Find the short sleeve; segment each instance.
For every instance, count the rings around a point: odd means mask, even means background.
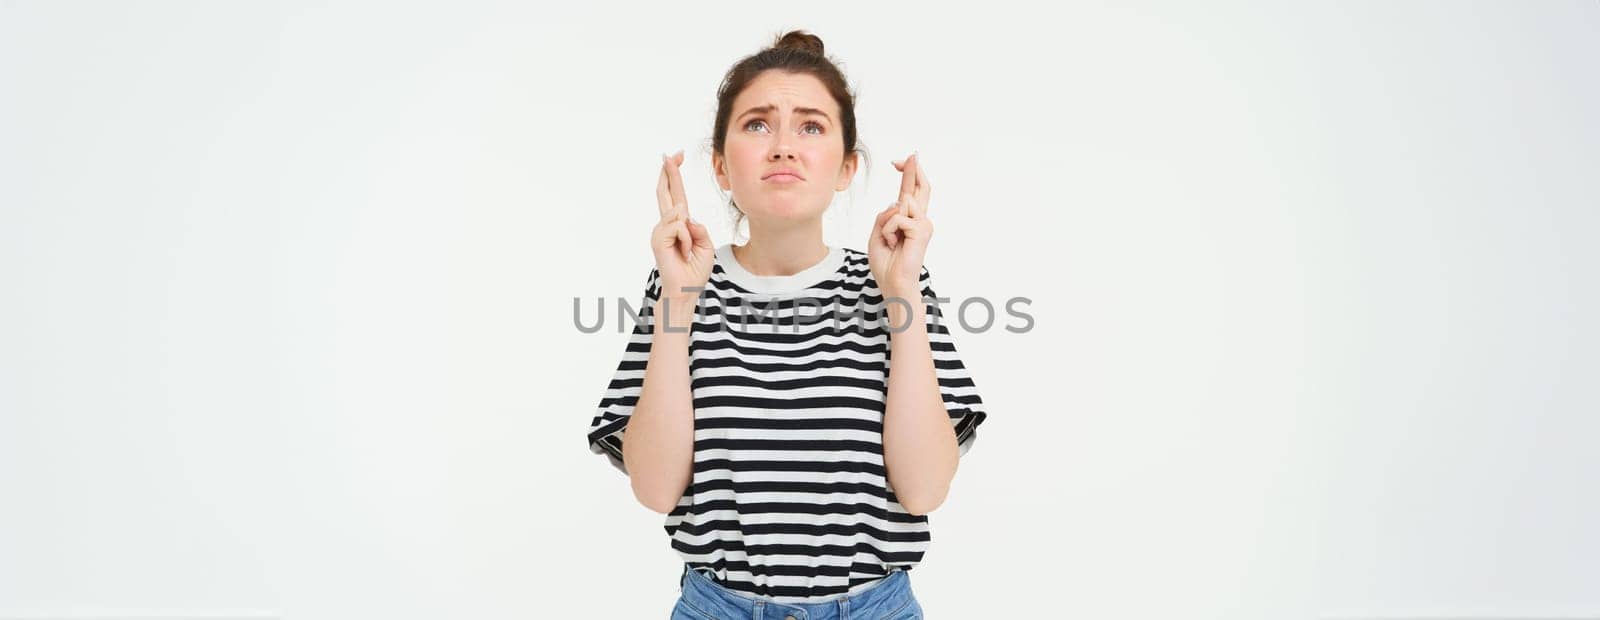
[[[951,324],[941,306],[946,302],[933,302],[938,296],[931,285],[931,275],[924,266],[919,277],[926,309],[925,316],[931,351],[935,367],[938,386],[946,409],[955,431],[961,456],[965,455],[975,444],[978,426],[987,418],[985,407],[974,382],[958,353],[951,335]]]
[[[622,356],[599,402],[597,412],[588,428],[587,437],[589,448],[594,454],[604,454],[617,470],[627,474],[623,458],[623,444],[626,425],[640,395],[652,342],[654,305],[659,296],[660,279],[658,270],[652,269],[647,279],[641,306],[633,310],[640,318],[634,324]]]

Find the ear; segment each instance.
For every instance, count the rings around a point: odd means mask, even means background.
[[[835,191],[844,191],[850,186],[859,163],[860,155],[859,153],[853,153],[844,158]]]
[[[725,169],[726,161],[722,154],[714,152],[712,154],[712,163],[716,179],[719,186],[723,191],[731,191],[731,182]]]

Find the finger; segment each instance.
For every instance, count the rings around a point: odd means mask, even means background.
[[[891,203],[875,220],[873,231],[873,236],[889,248],[893,248],[896,240],[893,236],[885,233],[884,226],[890,218],[899,213],[900,207],[899,203]]]
[[[914,153],[905,160],[903,165],[899,167],[902,173],[901,183],[899,193],[903,195],[915,192],[915,170],[917,155]]]
[[[663,220],[657,224],[653,233],[653,242],[654,246],[675,251],[677,244],[677,232],[675,227],[675,223],[667,220]]]
[[[686,262],[690,260],[691,256],[691,251],[694,244],[693,238],[685,221],[681,220],[674,224],[675,228],[675,244],[680,255]]]
[[[684,191],[680,168],[684,154],[680,151],[673,156],[668,158],[668,165],[666,171],[668,175],[671,200],[675,209],[680,209],[687,215],[688,206]]]
[[[665,217],[670,210],[672,206],[667,169],[667,157],[663,154],[662,163],[658,176],[658,184],[656,190],[656,195],[658,202],[658,210],[660,216]]]
[[[895,213],[881,226],[880,230],[886,239],[890,239],[891,248],[898,245],[898,240],[908,231],[912,230],[914,226],[911,220],[904,215],[899,213]]]
[[[892,216],[882,225],[881,229],[885,232],[897,232],[902,233],[912,231],[915,226],[913,221],[903,215],[897,213]]]
[[[891,204],[877,215],[872,229],[873,233],[872,236],[882,240],[887,246],[890,242],[882,233],[882,229],[887,220],[898,212],[898,204]]]
[[[693,239],[693,245],[698,248],[703,249],[709,249],[713,247],[711,239],[707,228],[698,222],[691,220],[688,224],[688,229]]]
[[[874,229],[878,229],[886,222],[888,218],[898,212],[899,208],[898,202],[890,205],[878,214],[875,220]]]
[[[930,194],[931,196],[931,183],[929,182],[927,172],[919,160],[916,164],[916,194],[918,210],[917,215],[925,215],[927,210]]]
[[[901,214],[909,217],[921,217],[921,207],[917,204],[919,202],[913,194],[901,194],[898,198],[897,204],[902,205]]]

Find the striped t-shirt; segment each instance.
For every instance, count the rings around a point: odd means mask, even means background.
[[[927,515],[910,515],[897,500],[886,478],[881,436],[891,331],[882,315],[884,302],[862,251],[834,246],[823,261],[792,276],[759,276],[749,273],[733,257],[730,244],[719,247],[711,276],[698,301],[690,334],[689,363],[694,420],[692,480],[663,525],[684,562],[726,587],[788,603],[820,602],[865,589],[895,569],[911,570],[921,559],[931,540]],[[637,324],[586,434],[591,450],[625,473],[622,457],[626,424],[640,393],[653,335],[653,306],[660,293],[659,273],[651,270]],[[920,282],[938,385],[963,456],[971,448],[986,414],[973,382],[959,359],[925,267]]]

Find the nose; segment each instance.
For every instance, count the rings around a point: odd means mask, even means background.
[[[769,153],[769,161],[777,162],[778,161],[794,161],[797,157],[790,148],[783,144],[775,145],[773,152]]]

